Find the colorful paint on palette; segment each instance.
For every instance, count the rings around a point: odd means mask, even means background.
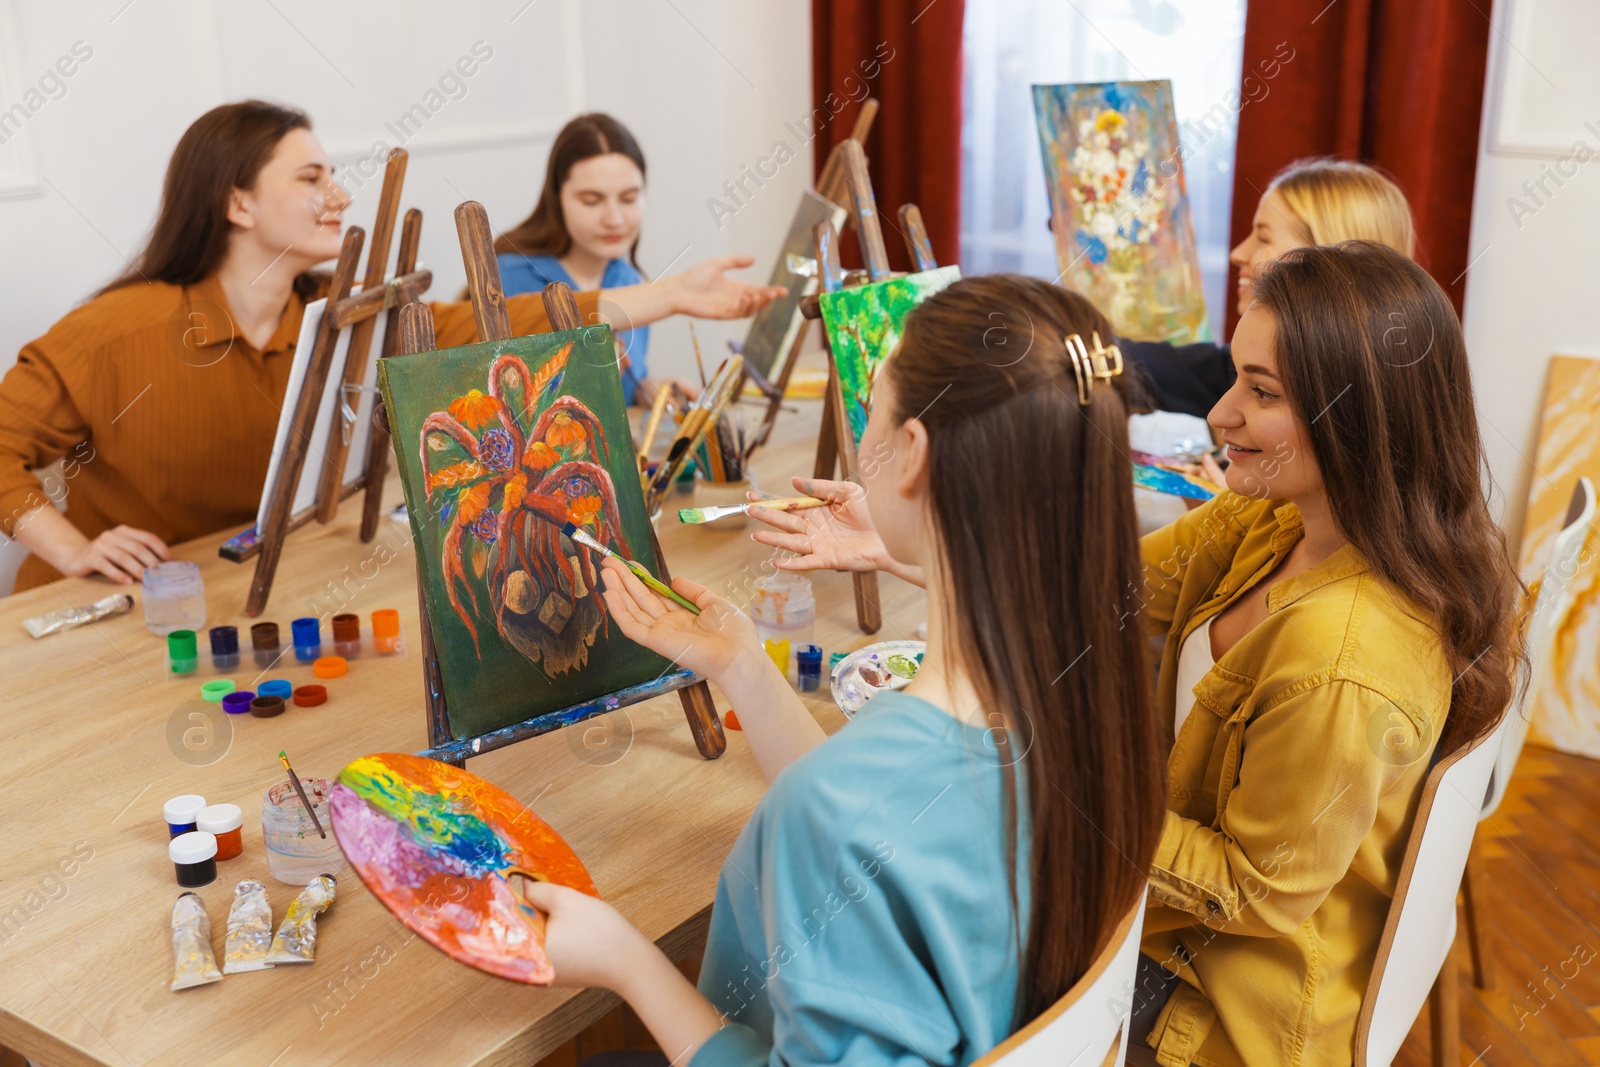
[[[1135,487],[1185,499],[1206,501],[1216,496],[1220,489],[1204,478],[1163,467],[1132,463],[1133,479]]]
[[[382,753],[355,759],[341,773],[331,795],[332,818],[339,845],[366,885],[401,921],[451,957],[476,968],[527,984],[548,984],[555,976],[543,948],[544,918],[514,891],[506,880],[516,868],[537,878],[599,896],[581,860],[551,827],[498,787],[468,772],[437,761],[404,754]]]
[[[878,370],[898,344],[909,311],[933,293],[942,290],[960,278],[959,267],[952,266],[823,294],[820,299],[821,311],[838,374],[846,412],[856,443],[860,442],[866,426],[871,386]]]

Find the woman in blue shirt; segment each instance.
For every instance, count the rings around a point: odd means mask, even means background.
[[[960,281],[911,312],[899,348],[877,376],[861,451],[865,502],[890,554],[924,574],[930,623],[925,659],[905,691],[880,695],[829,738],[759,646],[749,617],[693,581],[674,583],[703,610],[698,616],[657,598],[626,570],[607,562],[603,595],[623,634],[713,679],[739,711],[745,740],[771,785],[738,839],[720,877],[698,991],[610,905],[562,886],[530,885],[527,898],[548,915],[547,948],[559,984],[609,987],[629,1002],[674,1064],[971,1063],[1064,995],[1082,975],[1138,900],[1163,817],[1162,761],[1139,628],[1121,626],[1117,607],[1140,578],[1122,382],[1113,382],[1106,320],[1082,297],[1038,279],[993,275]],[[999,317],[1033,333],[1029,353],[1000,365],[985,345]]]
[[[506,296],[538,291],[558,280],[577,290],[624,287],[644,282],[636,256],[644,200],[645,160],[636,140],[624,126],[606,114],[579,115],[562,129],[552,145],[540,198],[534,212],[518,226],[499,237],[494,244]],[[617,337],[626,403],[649,406],[661,386],[674,386],[692,400],[699,390],[685,379],[652,377],[647,370],[649,326],[618,330]]]

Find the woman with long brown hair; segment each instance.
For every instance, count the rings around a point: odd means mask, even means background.
[[[1163,1064],[1277,1065],[1350,1063],[1355,1025],[1430,761],[1490,732],[1505,712],[1523,667],[1514,623],[1520,586],[1487,503],[1483,457],[1462,330],[1443,290],[1416,264],[1396,250],[1369,241],[1286,251],[1259,273],[1231,349],[1238,378],[1208,416],[1229,446],[1228,491],[1141,541],[1144,575],[1102,606],[1129,629],[1166,637],[1156,693],[1159,720],[1175,735],[1167,768],[1168,810],[1152,867],[1140,1017]],[[781,569],[882,568],[919,583],[928,573],[876,535],[859,487],[796,479],[797,489],[847,501],[829,514],[750,512],[778,528],[754,539],[801,555],[776,561]]]
[[[251,521],[257,508],[305,305],[321,295],[325,283],[309,272],[341,250],[342,212],[350,204],[304,112],[254,100],[215,107],[192,124],[179,141],[168,168],[159,213],[147,245],[120,277],[23,349],[0,385],[0,530],[33,552],[18,573],[16,589],[26,589],[60,575],[100,574],[126,584],[169,555],[167,545]],[[676,313],[721,318],[743,318],[784,290],[734,282],[723,273],[753,261],[726,256],[651,285],[605,290],[606,312],[640,325]],[[465,303],[432,304],[440,348],[477,339],[471,308]],[[66,515],[48,504],[32,472],[72,454]],[[512,329],[518,335],[549,329],[538,295],[508,300]],[[600,313],[599,293],[580,293],[579,308],[589,322]]]
[[[508,295],[539,291],[558,280],[577,290],[611,288],[641,284],[645,279],[636,258],[645,199],[646,160],[636,139],[622,123],[604,113],[588,113],[570,120],[552,143],[539,199],[529,217],[494,241],[504,289]],[[626,403],[650,406],[658,389],[671,386],[692,400],[700,390],[686,379],[651,377],[647,365],[650,327],[643,325],[617,332]]]
[[[721,875],[698,993],[650,941],[601,901],[549,884],[529,887],[529,899],[548,914],[547,945],[559,983],[608,987],[629,1001],[673,1062],[969,1063],[1061,997],[1087,969],[1140,896],[1162,815],[1158,726],[1149,706],[1144,637],[1107,608],[1139,573],[1124,400],[1105,363],[1096,377],[1088,361],[1105,358],[1106,321],[1085,299],[1039,280],[994,275],[956,283],[910,313],[902,341],[877,378],[861,453],[872,458],[866,503],[891,552],[926,569],[931,626],[924,663],[907,690],[878,696],[829,739],[759,646],[752,623],[734,605],[687,580],[674,584],[704,610],[698,617],[656,597],[622,568],[607,566],[604,597],[624,634],[712,678],[738,709],[744,734],[771,785],[736,844]],[[998,316],[1038,333],[1030,354],[997,371],[990,339]],[[1008,461],[1023,453],[1040,459],[1034,467]]]

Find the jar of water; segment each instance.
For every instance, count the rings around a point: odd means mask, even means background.
[[[176,630],[202,630],[206,621],[206,609],[203,584],[198,564],[191,561],[174,560],[162,563],[144,570],[142,584],[146,626],[156,635],[165,636]]]
[[[330,782],[319,778],[302,778],[301,785],[317,817],[313,819],[290,782],[281,782],[266,791],[263,798],[262,833],[269,872],[280,882],[301,886],[321,873],[336,874],[344,867],[344,858],[333,831],[329,808]]]
[[[794,675],[794,653],[813,643],[816,608],[811,583],[807,578],[781,571],[755,579],[753,585],[750,614],[761,641],[788,640],[791,651],[787,674]]]

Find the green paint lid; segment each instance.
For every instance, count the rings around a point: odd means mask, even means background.
[[[194,630],[173,630],[167,636],[169,658],[175,661],[194,660],[198,655],[197,636]]]
[[[221,702],[224,696],[234,691],[236,687],[235,682],[229,679],[212,679],[203,683],[201,687],[201,694],[203,699],[208,702]]]

